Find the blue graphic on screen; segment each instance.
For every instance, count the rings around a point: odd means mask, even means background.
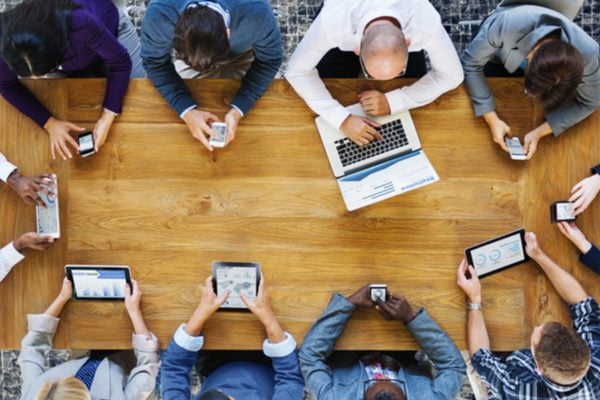
[[[124,298],[126,279],[125,271],[120,269],[111,270],[107,269],[89,270],[77,270],[73,269],[72,274],[76,294],[78,298]]]

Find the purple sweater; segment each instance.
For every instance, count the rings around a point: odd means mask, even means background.
[[[107,85],[103,107],[116,113],[121,113],[123,99],[127,89],[132,66],[131,60],[127,50],[117,41],[117,36],[119,16],[116,6],[109,0],[77,0],[83,7],[73,11],[71,19],[71,28],[68,37],[68,44],[61,63],[62,69],[67,75],[75,76],[79,73],[89,76],[89,71],[98,71],[100,65],[104,62],[106,69]],[[7,101],[42,127],[51,116],[50,112],[36,99],[26,87],[21,84],[16,74],[11,71],[4,59],[0,56],[0,93]]]

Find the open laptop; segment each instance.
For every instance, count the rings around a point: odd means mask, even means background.
[[[333,126],[321,117],[316,117],[316,124],[327,154],[331,167],[336,178],[348,210],[352,211],[438,181],[439,177],[422,149],[416,130],[409,112],[405,111],[388,116],[371,118],[381,124],[380,132],[384,140],[375,140],[362,147],[355,144],[341,131]],[[366,116],[359,103],[346,108],[354,115]]]

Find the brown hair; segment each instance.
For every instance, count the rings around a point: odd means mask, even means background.
[[[525,86],[527,93],[539,99],[545,113],[554,111],[575,97],[577,87],[582,80],[584,68],[584,60],[579,51],[573,46],[560,40],[549,40],[539,45],[533,55],[525,72]]]
[[[91,398],[90,394],[85,384],[78,379],[72,376],[56,380],[52,380],[46,381],[39,391],[36,396],[36,400],[90,400]]]
[[[565,385],[574,383],[582,379],[587,372],[591,361],[591,353],[587,344],[576,332],[557,322],[550,322],[544,324],[540,341],[534,350],[536,362],[542,370],[544,376],[557,383]]]
[[[186,10],[177,21],[174,32],[173,44],[177,57],[196,70],[202,72],[209,72],[225,60],[226,60],[230,49],[230,44],[225,23],[221,15],[217,12],[205,6],[199,6]]]

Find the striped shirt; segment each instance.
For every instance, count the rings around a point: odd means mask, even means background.
[[[575,384],[564,386],[550,381],[539,373],[530,350],[522,350],[514,352],[504,361],[499,357],[493,355],[489,349],[481,349],[474,354],[471,361],[473,366],[487,384],[489,393],[489,400],[511,400],[515,399],[528,400],[543,400],[550,399],[573,400],[600,400],[600,310],[594,298],[589,297],[584,300],[569,307],[575,331],[579,334],[590,347],[592,359],[590,368],[584,378]]]

